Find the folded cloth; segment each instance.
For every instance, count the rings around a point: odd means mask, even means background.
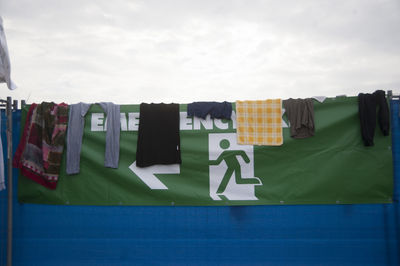
[[[390,130],[390,113],[387,100],[385,95],[385,91],[381,90],[378,90],[373,93],[376,99],[376,103],[379,109],[378,110],[378,121],[380,129],[384,136],[389,136]]]
[[[291,137],[296,138],[307,138],[313,136],[315,131],[314,120],[314,107],[313,102],[311,98],[303,99],[295,99],[289,98],[291,99],[284,100],[283,103],[288,119],[290,123],[290,129]]]
[[[57,184],[62,158],[68,119],[68,105],[63,103],[59,104],[43,102],[42,104],[32,104],[29,109],[25,124],[22,138],[13,159],[13,166],[21,169],[21,174],[50,189],[55,189]]]
[[[377,113],[377,106],[379,107],[378,116],[379,125],[382,132],[384,136],[388,136],[390,131],[390,118],[388,104],[385,96],[385,92],[381,90],[377,90],[372,94],[368,94],[360,93],[358,96],[359,118],[360,119],[361,131],[362,138],[365,146],[374,146],[374,137],[376,125]]]
[[[267,99],[269,100],[247,101],[236,101],[237,136],[238,144],[262,145],[275,146],[283,145],[282,124],[282,103],[281,99]]]
[[[232,104],[228,102],[224,101],[225,102],[194,102],[190,104],[188,104],[187,109],[187,115],[191,117],[195,116],[198,117],[205,119],[208,114],[210,114],[211,118],[226,119],[231,119],[232,109]]]
[[[150,104],[142,103],[140,106],[140,113],[137,145],[136,160],[136,165],[139,167],[145,167],[157,164],[181,164],[180,141],[179,123],[180,124],[179,104]]]
[[[110,102],[101,102],[97,104],[99,104],[106,113],[107,118],[106,126],[107,130],[106,135],[106,141],[104,166],[111,168],[118,168],[119,161],[120,137],[120,130],[121,126],[120,121],[121,117],[120,112],[120,105],[114,104]]]
[[[89,109],[91,105],[86,103],[80,102],[80,103],[69,105],[69,114],[67,134],[67,141],[66,164],[66,172],[68,175],[77,174],[80,172],[80,157],[85,120],[85,116]]]

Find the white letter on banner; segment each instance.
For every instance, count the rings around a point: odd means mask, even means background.
[[[204,119],[196,117],[193,118],[193,124],[194,124],[193,128],[196,130],[200,130],[200,124],[202,124],[206,130],[210,130],[213,129],[213,123],[210,117],[210,115],[207,115],[206,119]]]
[[[139,113],[135,112],[137,113],[130,112],[132,113],[128,113],[128,130],[131,131],[136,131],[138,130],[139,120]]]
[[[222,129],[228,129],[228,123],[222,122],[222,120],[220,119],[214,119],[214,123],[217,128]]]
[[[233,129],[236,129],[236,115],[235,111],[232,111],[231,117]]]
[[[102,113],[92,113],[91,122],[91,131],[104,131],[103,127],[104,123],[104,114]]]
[[[124,113],[120,113],[120,117],[121,131],[127,131],[127,123],[126,114]]]
[[[180,130],[192,130],[193,128],[193,124],[192,126],[193,121],[191,117],[187,117],[187,112],[180,112]]]

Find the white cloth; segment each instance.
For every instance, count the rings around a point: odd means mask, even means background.
[[[12,82],[10,72],[11,74],[11,69],[8,50],[6,39],[3,26],[3,21],[1,17],[0,18],[0,83],[5,82],[10,90],[12,90],[16,89],[16,85]]]
[[[1,135],[0,133],[0,191],[5,189],[5,181],[4,164],[3,151]],[[1,128],[1,112],[0,114],[0,130]]]
[[[316,100],[321,103],[323,103],[327,97],[325,96],[313,96],[312,98]]]

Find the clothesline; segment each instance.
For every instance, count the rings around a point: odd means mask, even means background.
[[[84,126],[84,118],[91,105],[86,104],[82,111],[82,103],[69,105],[43,102],[45,103],[31,105],[27,116],[21,141],[14,158],[14,167],[20,168],[23,175],[51,189],[56,189],[60,168],[65,139],[67,146],[67,174],[79,174],[79,158]],[[255,145],[278,146],[283,145],[282,116],[285,108],[292,138],[308,138],[314,136],[315,125],[314,120],[314,109],[312,99],[291,99],[285,100],[275,99],[251,101],[236,101],[236,109],[235,118],[237,126],[236,135],[238,145]],[[136,156],[137,167],[145,167],[158,164],[181,164],[180,150],[179,123],[180,117],[178,104],[148,104],[142,103],[140,107],[139,128]],[[366,146],[374,146],[373,142],[376,123],[376,109],[379,108],[379,126],[386,137],[389,133],[389,111],[384,91],[379,90],[371,94],[360,93],[358,97],[359,110],[362,138]],[[107,129],[104,167],[118,168],[121,121],[119,105],[111,103],[99,103],[107,114],[105,125]],[[188,104],[187,115],[199,117],[203,119],[208,115],[217,118],[231,119],[232,107],[231,103],[225,102],[195,102]],[[318,101],[323,102],[325,98],[316,97]]]
[[[292,98],[295,99],[302,99],[311,98],[320,102],[322,102],[326,99],[329,99],[341,97],[357,97],[357,95],[351,95],[341,94],[343,95],[329,96],[320,96],[304,97]],[[393,93],[393,90],[387,90],[385,94],[389,100],[392,99],[400,99],[400,93],[396,94]],[[21,104],[19,106],[18,104],[18,100],[14,100],[13,106],[15,107],[14,110],[20,109],[24,106],[26,105],[30,105],[30,103],[27,103],[26,100],[20,100]],[[120,106],[127,105],[132,105],[130,104],[119,104]],[[0,104],[0,108],[6,106]],[[281,98],[283,100],[288,99],[290,98]],[[188,103],[178,103],[181,104],[190,104]],[[131,103],[134,104],[140,104],[138,103]],[[231,102],[229,103],[233,103],[235,102]],[[65,102],[66,104],[66,101],[62,101]]]

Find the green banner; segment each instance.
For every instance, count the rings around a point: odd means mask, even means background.
[[[365,147],[362,142],[358,114],[357,97],[329,98],[322,103],[314,102],[316,131],[315,136],[307,139],[291,139],[287,122],[283,123],[284,145],[277,147],[238,145],[236,141],[236,129],[235,116],[230,120],[187,118],[186,113],[186,105],[180,105],[181,117],[180,124],[182,165],[158,165],[139,169],[135,164],[139,117],[139,105],[121,105],[121,128],[119,169],[104,168],[105,136],[105,114],[98,105],[93,105],[86,115],[79,174],[70,176],[65,173],[65,155],[56,191],[50,190],[24,177],[19,177],[18,196],[20,202],[28,203],[86,205],[241,205],[292,204],[339,204],[362,203],[390,203],[392,199],[393,183],[391,137],[384,137],[377,126],[375,134],[375,147]],[[24,107],[22,117],[23,126],[28,108]]]

